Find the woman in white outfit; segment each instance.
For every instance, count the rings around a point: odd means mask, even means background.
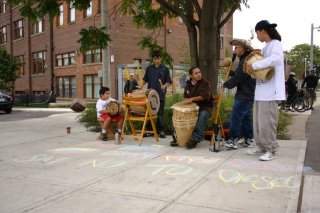
[[[265,58],[262,60],[257,61],[248,66],[247,70],[252,73],[258,70],[270,67],[273,67],[275,71],[275,75],[270,80],[266,81],[257,80],[256,82],[255,97],[253,113],[253,121],[254,137],[256,144],[256,149],[247,151],[249,155],[261,155],[259,159],[265,161],[271,160],[277,158],[277,153],[279,146],[278,142],[276,141],[278,120],[278,102],[286,99],[285,92],[285,81],[284,62],[283,51],[281,43],[281,37],[276,28],[277,24],[272,24],[265,20],[262,20],[256,24],[255,31],[260,42],[267,42],[261,53]]]

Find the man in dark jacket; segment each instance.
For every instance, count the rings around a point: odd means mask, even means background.
[[[129,78],[129,80],[127,80],[124,88],[124,92],[126,96],[130,93],[131,93],[135,90],[139,89],[138,83],[134,77],[134,74],[132,73],[130,73]]]
[[[235,52],[239,60],[239,64],[235,71],[235,75],[233,76],[222,85],[224,89],[225,88],[231,89],[237,86],[233,108],[230,116],[229,139],[226,143],[225,146],[229,148],[237,149],[240,141],[241,136],[244,136],[245,140],[242,145],[246,147],[254,147],[255,145],[253,137],[253,126],[252,113],[254,97],[255,89],[255,80],[248,74],[244,72],[243,67],[244,62],[247,57],[252,51],[253,49],[250,44],[246,40],[238,39],[234,39],[229,43],[235,47]]]
[[[311,95],[313,102],[316,100],[316,89],[318,84],[318,80],[319,80],[317,76],[316,75],[316,69],[314,68],[310,68],[308,71],[309,73],[305,78],[301,86],[301,89],[303,89],[305,84],[306,84],[306,92],[310,94],[308,95]],[[314,110],[313,109],[313,106],[311,104],[310,109]]]
[[[158,115],[156,127],[160,138],[165,138],[166,136],[164,132],[164,123],[163,125],[164,113],[165,101],[167,88],[172,84],[172,79],[171,79],[169,70],[164,64],[163,65],[161,60],[162,60],[160,51],[154,51],[151,56],[153,61],[153,64],[149,65],[146,70],[145,74],[143,78],[143,84],[144,86],[147,82],[148,84],[148,89],[153,89],[157,91],[159,95],[160,101],[160,105],[159,110],[157,114]],[[150,124],[149,122],[147,129],[151,129]]]
[[[187,149],[191,149],[196,147],[198,143],[204,140],[203,132],[209,119],[213,109],[213,98],[211,90],[211,85],[207,80],[203,79],[201,73],[200,69],[196,67],[192,67],[189,71],[190,78],[187,82],[184,92],[184,98],[183,103],[195,103],[199,106],[199,110],[198,119],[190,141],[186,145]]]

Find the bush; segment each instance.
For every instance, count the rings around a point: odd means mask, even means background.
[[[88,104],[87,108],[79,115],[79,122],[83,124],[87,129],[94,131],[100,131],[100,125],[98,121],[97,120],[97,114],[95,104]]]

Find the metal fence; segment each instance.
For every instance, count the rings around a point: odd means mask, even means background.
[[[51,91],[49,94],[39,95],[24,94],[20,95],[15,95],[13,99],[14,101],[14,105],[22,105],[29,106],[29,104],[42,104],[51,103],[55,102],[55,96]]]

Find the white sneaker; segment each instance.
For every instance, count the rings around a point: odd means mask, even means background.
[[[259,160],[264,161],[269,161],[277,158],[279,156],[275,153],[274,153],[267,151],[264,155],[260,156]]]
[[[259,149],[260,148],[254,148],[256,149],[251,149],[247,151],[247,154],[250,155],[259,155],[264,154],[267,152]]]

